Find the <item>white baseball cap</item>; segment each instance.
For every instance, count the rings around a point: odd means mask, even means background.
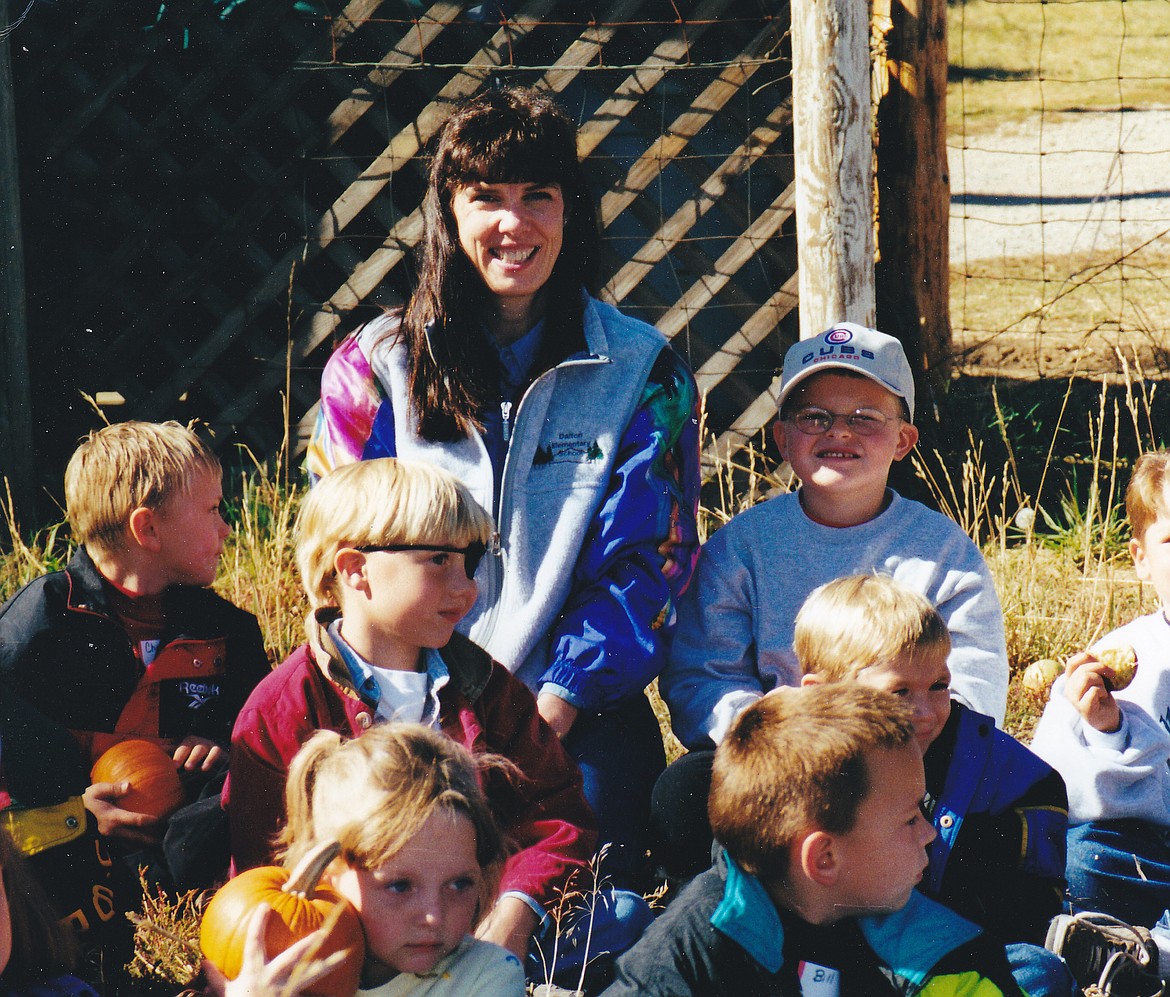
[[[914,413],[915,391],[913,374],[900,341],[881,332],[854,323],[842,322],[833,326],[815,338],[797,341],[785,354],[778,408],[782,408],[786,399],[795,387],[812,375],[825,370],[839,369],[853,371],[871,379],[905,401],[912,422]]]

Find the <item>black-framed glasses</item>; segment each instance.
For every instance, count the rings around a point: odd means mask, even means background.
[[[838,420],[843,420],[851,431],[861,436],[872,436],[881,432],[887,424],[900,418],[899,416],[889,416],[879,410],[868,408],[860,408],[850,413],[834,413],[816,406],[805,406],[794,411],[787,416],[788,421],[792,422],[798,430],[807,435],[818,436],[827,433]]]
[[[356,546],[355,549],[362,553],[385,552],[426,551],[463,554],[464,566],[468,579],[473,579],[479,564],[488,550],[484,542],[476,540],[463,547],[429,544],[397,544]]]

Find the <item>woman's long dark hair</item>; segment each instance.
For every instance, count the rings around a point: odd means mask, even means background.
[[[483,91],[458,108],[440,129],[428,177],[428,187],[423,204],[425,234],[418,286],[405,311],[401,330],[409,353],[409,389],[423,437],[435,441],[450,440],[481,429],[480,412],[498,396],[498,358],[481,325],[488,289],[461,247],[450,203],[456,190],[469,183],[558,183],[566,206],[562,249],[542,293],[548,305],[543,349],[533,369],[537,374],[584,347],[580,288],[595,291],[599,241],[596,211],[576,154],[576,125],[548,93],[531,88],[506,87]]]

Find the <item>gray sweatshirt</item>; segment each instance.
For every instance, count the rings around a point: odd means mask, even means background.
[[[1008,667],[1001,609],[990,573],[980,551],[952,520],[891,491],[889,506],[871,521],[854,527],[832,528],[807,518],[795,493],[773,498],[739,515],[716,532],[703,547],[694,576],[682,602],[668,666],[660,678],[660,690],[669,707],[674,731],[689,748],[719,743],[738,712],[776,686],[799,684],[800,672],[792,647],[795,616],[811,590],[838,577],[873,571],[885,574],[930,599],[946,622],[953,642],[949,663],[953,697],[1002,724],[1006,706]]]
[[[1170,827],[1170,674],[1170,627],[1162,609],[1109,633],[1090,649],[1096,653],[1108,648],[1131,646],[1137,654],[1138,668],[1131,685],[1114,695],[1121,711],[1121,724],[1117,732],[1103,733],[1089,725],[1064,694],[1065,677],[1058,677],[1033,738],[1031,749],[1061,773],[1068,790],[1070,824],[1109,819],[1138,818],[1162,827]]]

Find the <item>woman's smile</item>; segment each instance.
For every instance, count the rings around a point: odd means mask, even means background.
[[[523,334],[541,317],[536,297],[548,281],[561,251],[564,225],[564,200],[560,185],[532,183],[473,183],[458,188],[452,198],[451,209],[456,222],[460,246],[490,293],[495,297],[500,316],[517,336]]]

